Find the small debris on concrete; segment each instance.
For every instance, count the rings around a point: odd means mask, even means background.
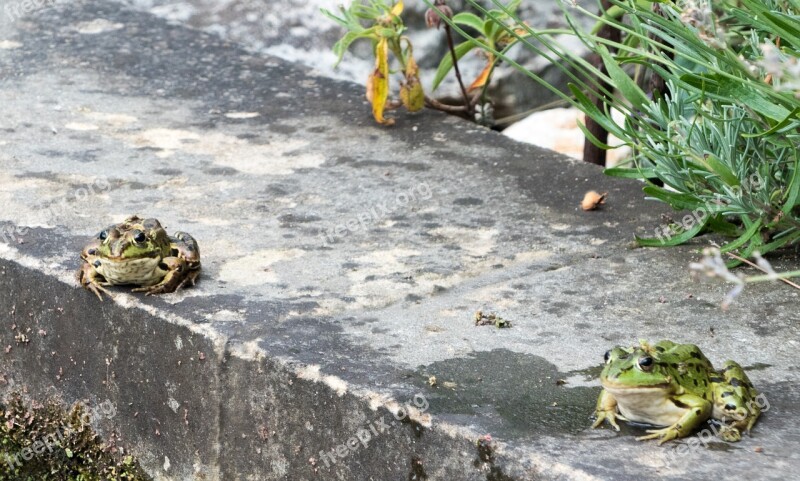
[[[476,444],[478,452],[478,457],[481,462],[490,463],[494,463],[494,447],[492,437],[490,434],[485,434],[487,435],[482,436],[477,440]]]
[[[585,194],[584,198],[581,203],[581,208],[585,211],[589,211],[598,209],[601,205],[605,204],[608,195],[607,191],[601,194],[595,191],[590,191]]]
[[[478,326],[490,325],[494,325],[498,328],[508,328],[512,327],[511,322],[504,319],[494,313],[484,314],[481,310],[477,310],[475,314],[475,325]]]

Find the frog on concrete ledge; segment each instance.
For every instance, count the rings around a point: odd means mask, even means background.
[[[138,286],[133,292],[144,292],[148,295],[174,292],[189,283],[194,284],[200,273],[201,266],[199,248],[194,238],[185,232],[176,232],[173,236],[168,235],[158,220],[153,218],[143,219],[135,215],[126,219],[121,223],[109,226],[94,237],[83,249],[81,255],[83,262],[77,273],[78,282],[85,288],[93,292],[102,300],[102,293],[110,294],[104,287],[114,285],[131,285]]]
[[[678,344],[665,340],[652,345],[643,340],[638,347],[625,348],[616,347],[605,354],[605,366],[601,374],[602,391],[597,402],[595,428],[607,421],[618,431],[617,419],[665,427],[648,431],[637,440],[656,439],[662,444],[673,439],[687,436],[710,418],[719,422],[721,427],[717,435],[726,441],[740,441],[742,431],[749,432],[761,413],[761,407],[757,401],[759,395],[739,364],[727,360],[720,371],[716,371],[697,346],[690,344]]]

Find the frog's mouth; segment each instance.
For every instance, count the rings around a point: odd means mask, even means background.
[[[604,379],[601,384],[605,389],[614,393],[623,393],[627,392],[651,390],[656,391],[663,391],[669,389],[671,385],[671,383],[667,381],[653,384],[643,384],[638,386],[634,386],[614,383]]]
[[[117,264],[123,264],[127,262],[136,261],[136,260],[153,258],[157,257],[158,253],[150,253],[152,254],[143,255],[135,257],[129,257],[115,256],[107,255],[102,258],[106,261],[111,262]]]

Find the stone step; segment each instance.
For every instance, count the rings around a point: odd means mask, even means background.
[[[705,240],[681,249],[631,249],[633,234],[652,236],[666,207],[643,199],[640,183],[605,177],[600,170],[436,112],[397,116],[395,128],[375,126],[361,86],[326,78],[276,58],[252,54],[233,43],[110,2],[89,0],[45,5],[12,21],[4,15],[0,36],[0,308],[3,392],[24,391],[33,399],[110,400],[118,414],[96,426],[103,435],[117,434],[156,480],[439,480],[787,478],[799,465],[792,440],[798,436],[796,375],[791,357],[796,344],[797,294],[779,284],[750,286],[728,312],[718,308],[728,286],[692,283],[687,266]],[[615,344],[634,344],[640,337],[698,343],[715,364],[730,357],[745,365],[772,407],[743,442],[694,447],[683,442],[661,447],[633,440],[634,427],[621,433],[590,429],[603,353]],[[204,269],[197,285],[174,294],[146,297],[119,287],[102,303],[73,280],[81,248],[97,231],[134,213],[159,218],[169,232],[188,231],[199,241]],[[513,323],[510,329],[474,325],[474,311],[494,312]],[[578,205],[588,189],[609,193],[606,205],[584,213]],[[786,257],[774,263],[780,270],[797,259]]]

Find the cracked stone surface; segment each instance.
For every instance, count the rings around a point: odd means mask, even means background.
[[[0,340],[9,350],[0,355],[4,391],[25,389],[32,398],[110,399],[119,414],[99,431],[117,431],[155,479],[274,479],[441,480],[785,478],[800,467],[797,374],[792,364],[798,336],[797,292],[773,283],[748,287],[727,312],[719,309],[728,285],[692,282],[687,268],[707,239],[679,249],[634,249],[632,235],[651,235],[668,208],[643,199],[639,183],[606,177],[597,169],[440,114],[398,115],[395,128],[374,126],[360,86],[327,78],[276,58],[252,54],[233,43],[113,3],[87,0],[37,10],[0,25]],[[590,429],[603,353],[614,345],[661,339],[697,343],[716,365],[730,358],[743,364],[770,404],[750,436],[737,444],[680,442],[662,447],[633,440],[641,428],[624,426],[622,432]],[[142,297],[120,287],[102,304],[72,278],[83,243],[105,226],[134,213],[159,218],[168,230],[190,232],[200,242],[204,271],[196,287],[164,296]],[[589,189],[610,193],[605,207],[583,213],[577,205]],[[474,311],[495,312],[514,324],[509,330],[474,324]],[[487,433],[495,440],[493,456],[481,459],[474,441]],[[797,269],[796,254],[772,259],[777,270]],[[346,443],[374,427],[371,440],[347,449]],[[345,456],[321,457],[345,445]]]

